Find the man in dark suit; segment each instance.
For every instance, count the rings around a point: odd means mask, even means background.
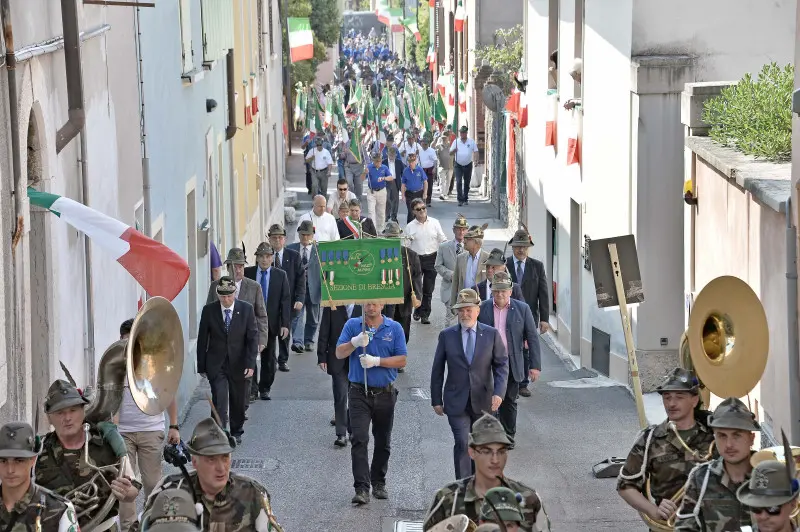
[[[410,327],[413,310],[422,306],[419,296],[422,292],[422,270],[420,261],[417,253],[405,246],[401,246],[404,296],[405,302],[401,304],[384,305],[384,315],[400,323],[403,329],[407,344],[410,337]],[[403,231],[396,221],[387,222],[382,235],[387,238],[401,238]],[[409,279],[409,268],[411,272]]]
[[[340,305],[333,309],[327,306],[323,309],[319,331],[317,346],[317,352],[318,366],[332,378],[332,387],[334,403],[334,424],[336,432],[336,438],[334,445],[338,447],[347,447],[348,420],[349,358],[340,359],[336,358],[336,349],[339,338],[346,322],[351,318],[356,318],[362,315],[362,305],[351,305]]]
[[[529,305],[541,334],[549,330],[549,294],[548,283],[543,263],[535,259],[528,257],[528,249],[534,245],[531,237],[526,229],[518,229],[509,243],[512,247],[513,256],[508,258],[506,264],[513,282],[520,285],[525,302]],[[527,374],[531,371],[538,371],[531,365],[531,360],[536,357],[541,358],[540,344],[538,340],[529,345],[525,353],[525,369],[526,377],[520,384],[520,395],[524,397],[530,397],[531,393],[528,389],[529,380]]]
[[[269,243],[274,252],[273,261],[273,267],[283,270],[286,274],[289,287],[291,308],[291,320],[302,311],[306,288],[305,271],[301,263],[300,255],[295,251],[285,247],[286,233],[283,226],[279,224],[273,224],[268,231]],[[279,340],[278,366],[280,371],[289,371],[288,361],[290,336]],[[244,276],[255,281],[258,268],[255,266],[245,268]]]
[[[468,452],[469,434],[473,423],[485,412],[494,412],[498,410],[505,395],[509,370],[507,353],[500,334],[496,329],[478,322],[480,300],[474,289],[462,289],[453,307],[458,313],[459,324],[442,331],[439,336],[431,374],[431,401],[435,413],[441,416],[446,414],[454,437],[454,461],[456,480],[474,474],[474,466]],[[445,383],[445,368],[447,372],[447,380]]]
[[[491,280],[496,272],[506,272],[506,260],[502,250],[495,248],[490,253],[485,263],[486,269],[486,279],[480,282],[476,285],[476,289],[482,301],[486,301],[492,297],[492,293]],[[522,292],[518,284],[513,284],[511,298],[524,301]]]
[[[285,271],[273,267],[274,251],[268,243],[262,241],[255,252],[257,263],[256,281],[259,285],[266,304],[268,320],[268,339],[265,349],[261,351],[260,358],[261,362],[260,375],[254,381],[258,383],[258,389],[259,397],[263,400],[270,400],[271,387],[274,382],[276,371],[276,348],[279,342],[285,341],[289,336],[289,330],[291,310],[290,290]]]
[[[229,276],[224,276],[219,279],[216,290],[219,298],[217,302],[207,304],[202,309],[197,342],[197,370],[200,375],[207,377],[211,388],[212,401],[224,428],[228,425],[230,409],[230,433],[241,443],[247,399],[246,380],[253,376],[258,350],[259,335],[253,305],[235,298],[236,287],[234,279]]]
[[[355,198],[348,201],[348,211],[349,221],[340,217],[336,222],[340,237],[341,239],[350,238],[357,238],[353,236],[355,227],[351,222],[353,220],[358,221],[361,225],[361,230],[363,235],[368,235],[372,237],[377,237],[377,232],[374,223],[370,218],[361,215],[361,204],[359,199]]]
[[[386,178],[387,184],[386,222],[391,220],[397,222],[397,216],[399,205],[399,198],[400,182],[405,166],[397,153],[397,148],[389,145],[386,149],[386,158],[381,162],[388,167],[393,179]]]
[[[305,271],[305,299],[304,304],[305,316],[302,311],[297,313],[292,320],[292,341],[291,350],[297,353],[311,352],[313,348],[313,342],[319,321],[321,293],[321,282],[320,265],[316,249],[313,243],[315,230],[311,220],[303,220],[298,226],[297,230],[300,241],[286,247],[300,254],[301,264]]]
[[[523,351],[525,343],[529,345],[538,341],[538,330],[529,307],[525,302],[511,297],[513,284],[508,272],[497,272],[492,279],[493,298],[481,302],[478,322],[497,328],[508,354],[510,367],[505,397],[498,411],[498,417],[511,441],[513,449],[516,430],[517,404],[520,383],[525,379],[525,369]],[[531,361],[532,369],[536,369],[537,373],[529,372],[529,378],[534,381],[538,378],[538,373],[541,369],[541,361],[539,356],[534,356]]]

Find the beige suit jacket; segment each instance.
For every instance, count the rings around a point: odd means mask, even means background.
[[[467,260],[469,253],[466,250],[457,257],[453,274],[450,299],[449,306],[452,307],[456,302],[459,291],[464,288],[465,275],[467,268]],[[479,261],[474,284],[476,285],[480,282],[486,279],[486,260],[488,259],[489,253],[482,249],[479,253]]]
[[[266,346],[268,342],[268,320],[264,298],[259,283],[246,277],[242,279],[239,292],[237,299],[250,303],[254,307],[254,311],[259,332],[259,344]],[[218,281],[213,281],[209,289],[206,304],[214,302],[218,300],[216,292]]]

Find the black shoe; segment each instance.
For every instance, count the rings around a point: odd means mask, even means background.
[[[465,200],[464,203],[465,206],[468,206],[469,205],[469,201],[467,200]]]
[[[244,417],[245,421],[249,420],[249,416],[245,413]]]
[[[405,368],[404,367],[402,368],[398,368],[398,373],[403,373],[405,372]]]
[[[459,200],[458,205],[459,207],[464,205],[464,202],[460,201]]]
[[[415,313],[413,316],[414,321],[420,321],[420,319],[421,319],[419,315]]]
[[[279,366],[279,371],[284,372],[289,372],[290,370],[287,363],[280,363]]]
[[[334,445],[337,447],[346,447],[347,445],[347,438],[344,436],[337,436],[336,441],[335,439]]]
[[[306,352],[310,352],[313,351],[314,348],[314,344],[312,343],[306,343],[304,349]]]
[[[440,200],[445,201],[447,199],[445,195],[440,195],[439,198]]]
[[[331,426],[335,426],[336,425],[335,418],[333,418],[330,420],[330,424]]]
[[[424,324],[429,324],[431,323],[428,317],[422,317],[421,319],[421,323]]]
[[[384,484],[377,484],[372,487],[372,493],[375,498],[383,500],[388,499],[388,493]]]
[[[258,394],[255,394],[250,396],[249,401],[251,403],[253,403],[258,400],[259,397]]]
[[[369,492],[365,491],[357,491],[355,495],[351,501],[352,504],[361,505],[368,504],[370,500]]]
[[[260,399],[263,400],[271,400],[270,393],[269,391],[265,391],[260,393]]]
[[[506,447],[510,450],[512,450],[515,448],[515,444],[514,435],[507,435],[509,439],[512,442]]]
[[[298,353],[303,353],[303,347],[302,345],[293,343],[290,348],[293,352]]]
[[[242,436],[240,435],[234,437],[237,444],[237,445],[241,445],[242,443]]]
[[[530,390],[526,387],[520,387],[519,391],[519,395],[523,397],[529,397],[532,395],[531,394]]]

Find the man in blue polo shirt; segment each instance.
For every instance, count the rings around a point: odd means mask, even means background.
[[[401,180],[401,193],[406,203],[408,212],[407,215],[407,223],[411,222],[415,217],[410,203],[417,198],[425,198],[429,184],[425,172],[417,164],[417,153],[409,153],[407,156],[408,166],[404,169]]]
[[[398,392],[393,384],[400,368],[405,368],[407,351],[404,333],[400,324],[382,315],[383,304],[367,303],[363,305],[364,316],[348,319],[337,342],[336,355],[338,359],[349,358],[349,401],[351,433],[351,456],[355,493],[351,503],[359,505],[367,504],[370,499],[370,485],[375,499],[387,499],[386,476],[390,454],[391,433]],[[373,435],[375,439],[373,458],[370,466],[368,452],[370,422],[373,427]],[[362,332],[362,319],[365,325],[365,332]]]
[[[367,199],[368,217],[372,219],[376,225],[376,229],[378,233],[382,232],[385,226],[387,195],[387,180],[393,179],[392,175],[388,167],[382,164],[382,157],[380,152],[374,152],[371,157],[372,161],[367,167],[368,188]]]

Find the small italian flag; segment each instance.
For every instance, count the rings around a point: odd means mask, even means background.
[[[464,23],[466,18],[466,13],[465,9],[463,5],[463,0],[459,0],[457,6],[455,13],[454,24],[454,32],[463,32]]]
[[[309,18],[287,18],[289,47],[290,47],[290,55],[292,63],[313,58],[313,33],[311,29]]]
[[[391,24],[388,1],[386,0],[378,0],[376,3],[376,8],[375,13],[378,17],[378,21],[388,26]]]
[[[151,296],[160,296],[172,301],[180,292],[186,284],[190,275],[190,270],[186,261],[171,249],[121,222],[73,200],[53,194],[38,191],[29,187],[28,196],[31,204],[48,210],[90,238],[123,266]]]
[[[436,60],[436,56],[433,44],[432,43],[429,47],[426,59],[427,64],[428,63],[430,71],[433,72],[435,71]]]
[[[459,93],[459,112],[465,113],[467,109],[467,98],[465,82],[460,80],[458,87]]]
[[[403,19],[402,23],[403,25],[409,33],[413,34],[417,42],[421,41],[421,35],[415,17],[410,17]]]
[[[390,18],[390,22],[388,23],[390,32],[397,33],[397,32],[402,33],[404,29],[402,21],[404,12],[403,8],[389,8],[388,13]]]

